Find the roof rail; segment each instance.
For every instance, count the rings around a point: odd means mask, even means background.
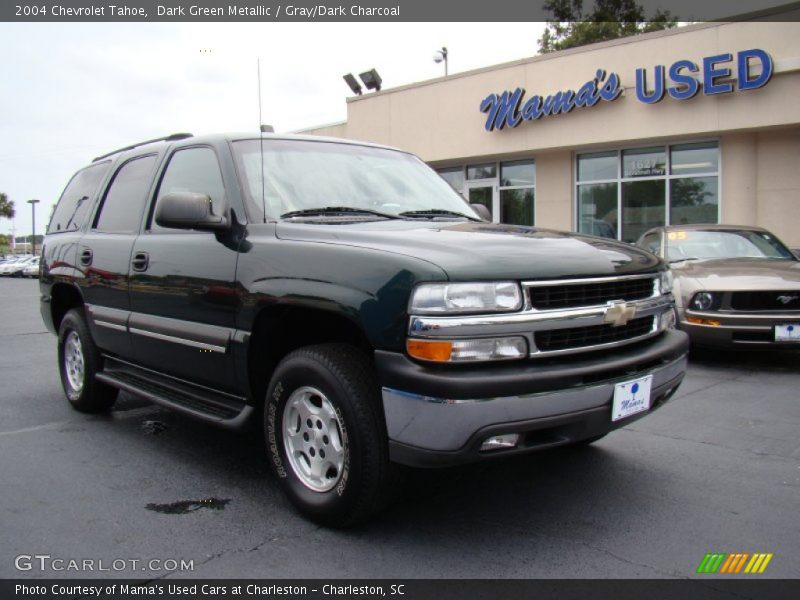
[[[193,134],[189,133],[175,133],[164,137],[147,140],[121,148],[115,150],[106,154],[94,158],[92,162],[96,162],[105,158],[109,157],[118,153],[133,149],[137,147],[152,143],[163,141],[177,141],[193,137]]]

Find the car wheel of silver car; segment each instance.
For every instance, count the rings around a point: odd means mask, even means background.
[[[58,359],[62,386],[71,405],[79,411],[93,413],[105,411],[113,406],[119,390],[95,380],[95,374],[102,369],[102,357],[91,336],[82,309],[75,308],[67,312],[60,324],[58,340]]]
[[[290,500],[307,517],[329,526],[349,526],[364,520],[385,505],[396,485],[396,471],[388,461],[388,448],[377,382],[369,358],[355,348],[344,344],[326,344],[302,348],[291,353],[282,360],[275,370],[267,391],[264,414],[265,435],[271,467]]]

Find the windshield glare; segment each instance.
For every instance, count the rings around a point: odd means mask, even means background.
[[[346,207],[396,215],[403,212],[434,210],[452,211],[473,219],[478,217],[464,199],[458,194],[438,175],[417,157],[403,152],[363,146],[328,142],[264,139],[263,144],[263,166],[261,159],[261,142],[257,139],[233,142],[234,153],[247,197],[248,209],[251,220],[260,222],[264,214],[271,219],[295,211],[328,207]],[[264,205],[262,207],[262,172]]]
[[[779,240],[769,233],[743,230],[733,231],[671,231],[667,233],[667,258],[672,261],[687,259],[750,258],[777,259],[794,259],[793,255]]]

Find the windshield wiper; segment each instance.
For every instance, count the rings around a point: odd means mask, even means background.
[[[399,216],[404,217],[425,217],[448,216],[455,216],[472,220],[479,221],[479,219],[454,211],[433,208],[429,209],[412,211],[399,212]]]
[[[341,213],[354,214],[372,215],[388,219],[398,219],[399,217],[395,215],[372,210],[343,206],[329,206],[291,211],[280,215],[281,218],[288,218],[304,216],[317,216],[341,214]]]
[[[679,262],[690,261],[699,260],[703,260],[703,259],[696,257],[685,257],[687,258],[683,258],[673,259],[669,261],[670,264]]]

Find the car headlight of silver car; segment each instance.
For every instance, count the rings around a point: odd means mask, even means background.
[[[721,301],[721,294],[713,292],[702,291],[695,294],[689,304],[689,308],[694,310],[705,311],[715,310],[718,309]]]
[[[662,295],[664,295],[672,292],[674,278],[670,269],[660,272],[659,283],[659,290]]]
[[[419,285],[412,294],[409,307],[409,313],[422,315],[429,314],[453,314],[509,312],[521,309],[523,304],[522,293],[519,284],[512,282],[476,282],[474,283],[433,283]]]

